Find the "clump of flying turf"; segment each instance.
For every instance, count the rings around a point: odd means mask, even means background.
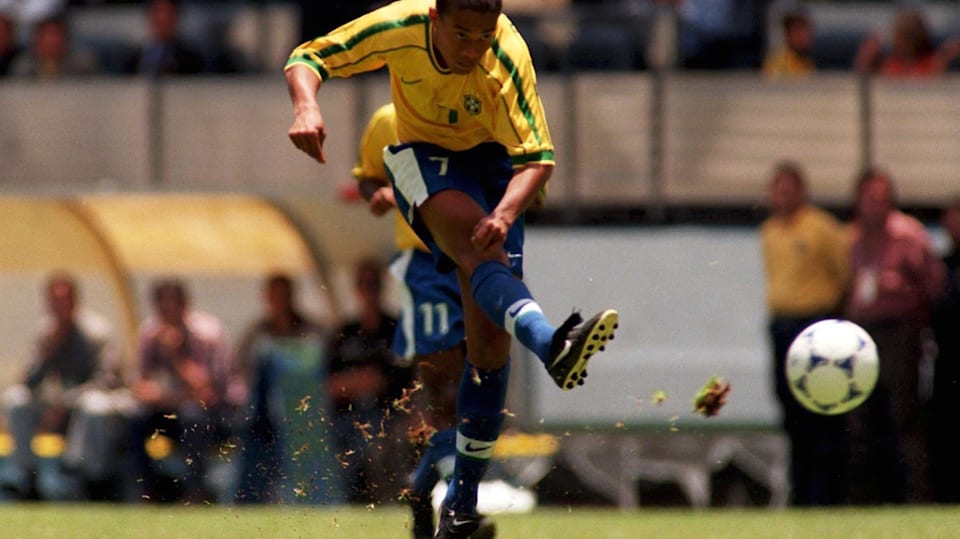
[[[719,411],[726,403],[731,387],[722,377],[714,376],[709,379],[693,398],[694,412],[709,418],[718,415]]]

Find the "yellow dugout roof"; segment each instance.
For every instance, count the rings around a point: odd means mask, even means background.
[[[75,202],[78,208],[103,235],[127,271],[150,273],[195,273],[250,275],[262,275],[272,270],[282,270],[297,274],[315,271],[314,262],[305,242],[287,218],[268,202],[255,197],[231,194],[223,195],[178,194],[152,195],[82,197]]]
[[[97,307],[117,323],[117,329],[128,347],[135,341],[136,328],[144,315],[135,299],[135,282],[161,275],[177,275],[212,279],[223,278],[257,282],[270,272],[283,271],[299,279],[319,277],[315,253],[292,221],[270,201],[254,196],[231,194],[126,194],[71,197],[0,196],[0,297],[4,298],[0,312],[0,367],[7,375],[0,377],[0,386],[18,376],[29,354],[39,318],[43,315],[42,284],[52,270],[66,270],[74,273],[81,282],[84,303]]]

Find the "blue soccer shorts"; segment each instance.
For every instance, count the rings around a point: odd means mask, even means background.
[[[393,351],[402,358],[409,360],[415,356],[435,353],[454,347],[465,339],[464,325],[459,286],[454,272],[441,273],[436,270],[434,258],[430,253],[416,249],[408,249],[399,253],[391,263],[390,272],[400,282],[401,300],[401,309],[393,344]]]
[[[438,192],[451,189],[463,192],[472,198],[489,214],[500,201],[513,174],[512,162],[502,145],[492,143],[485,143],[464,151],[451,151],[432,144],[418,142],[386,147],[384,151],[384,163],[393,186],[398,209],[433,254],[437,270],[444,273],[451,272],[454,267],[453,261],[440,250],[429,231],[416,214],[416,207]],[[524,231],[524,224],[522,214],[508,232],[504,244],[513,272],[518,278],[522,278],[522,266]]]

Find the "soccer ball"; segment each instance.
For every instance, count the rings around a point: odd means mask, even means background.
[[[867,399],[876,385],[879,367],[876,345],[868,333],[861,327],[847,320],[831,319],[817,322],[804,329],[791,344],[786,357],[786,377],[792,394],[801,405],[815,413],[827,415],[839,415],[854,409]]]

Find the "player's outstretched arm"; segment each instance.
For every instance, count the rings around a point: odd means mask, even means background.
[[[317,93],[321,84],[320,79],[311,69],[301,65],[292,65],[285,72],[288,88],[294,111],[294,121],[288,132],[288,136],[297,148],[321,163],[327,163],[323,150],[323,144],[326,136],[324,121],[320,111],[317,99]]]

